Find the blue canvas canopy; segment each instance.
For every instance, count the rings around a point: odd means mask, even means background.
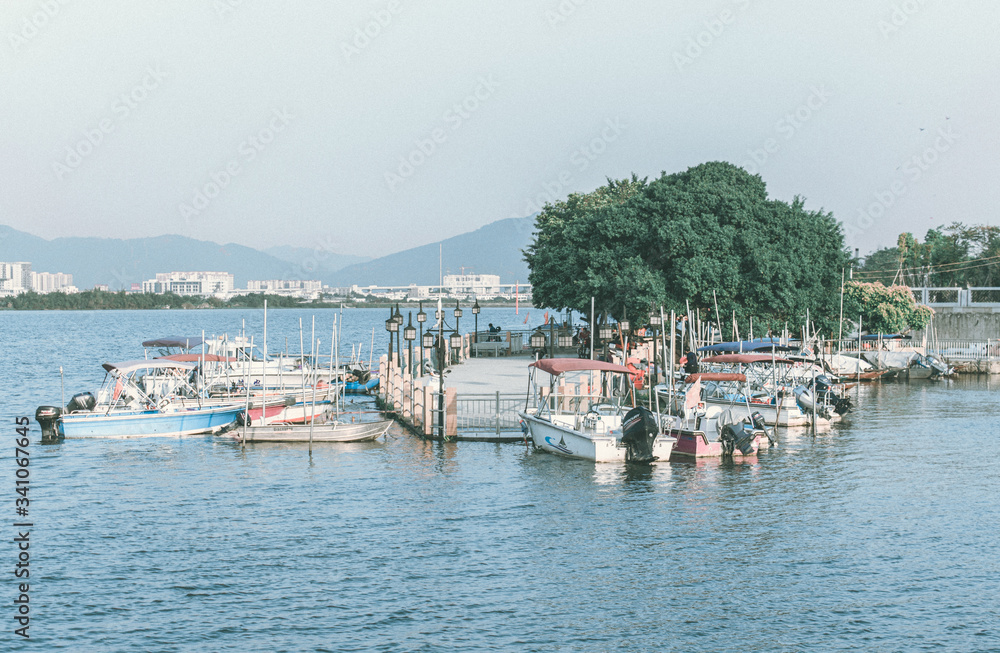
[[[701,347],[697,351],[702,352],[727,353],[740,352],[751,352],[764,350],[785,351],[791,351],[798,348],[782,344],[780,338],[764,338],[745,341],[731,342],[722,343]]]
[[[150,340],[142,342],[142,347],[177,347],[185,349],[189,349],[201,345],[203,341],[200,336],[194,337],[187,337],[170,336],[162,338]]]

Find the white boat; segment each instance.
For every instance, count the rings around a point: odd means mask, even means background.
[[[634,408],[623,402],[630,396],[634,398],[629,378],[631,372],[627,367],[607,362],[573,358],[548,358],[531,363],[529,381],[534,391],[534,407],[517,412],[535,446],[547,452],[562,456],[599,462],[637,462],[668,461],[675,439],[660,432],[659,424],[651,412],[641,407]],[[538,385],[536,372],[548,375],[547,384]]]
[[[166,397],[145,392],[141,380],[144,376],[171,377],[182,381],[196,366],[192,363],[156,360],[138,360],[121,363],[106,363],[102,366],[107,372],[104,383],[96,396],[88,392],[75,395],[64,409],[50,406],[40,406],[36,412],[36,420],[41,425],[43,440],[58,437],[106,437],[173,436],[218,432],[232,425],[244,407],[237,404],[206,406],[185,406]]]
[[[239,429],[236,437],[244,437],[246,442],[351,442],[372,441],[384,435],[392,424],[393,419],[380,419],[372,421],[357,422],[333,421],[308,425],[274,424],[244,427]]]

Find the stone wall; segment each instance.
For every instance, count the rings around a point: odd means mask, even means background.
[[[1000,339],[1000,312],[954,312],[938,309],[933,318],[933,327],[938,340],[979,340],[983,341]],[[925,331],[918,331],[913,334],[913,340],[917,342],[922,341]]]

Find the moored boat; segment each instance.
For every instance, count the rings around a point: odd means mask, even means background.
[[[196,366],[192,363],[174,361],[138,360],[121,363],[105,363],[106,377],[97,395],[87,392],[74,395],[64,409],[50,406],[41,406],[36,411],[36,420],[41,425],[43,439],[86,437],[174,436],[219,432],[232,425],[243,408],[236,404],[208,406],[185,406],[173,402],[167,397],[147,392],[138,380],[150,373],[166,378],[182,379]]]
[[[517,412],[536,448],[561,456],[600,462],[664,462],[668,460],[675,439],[660,432],[658,420],[647,409],[624,404],[625,398],[634,396],[629,383],[630,370],[624,366],[606,362],[574,358],[548,358],[530,364],[529,382],[534,392],[534,406]],[[548,375],[548,383],[538,384],[536,375],[539,371]]]

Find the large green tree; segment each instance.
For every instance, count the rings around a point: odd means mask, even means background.
[[[652,304],[683,311],[688,300],[693,307],[712,310],[717,300],[724,327],[733,311],[743,323],[753,315],[757,324],[777,327],[785,322],[800,324],[808,308],[817,326],[831,326],[838,315],[841,270],[849,263],[840,226],[828,212],[807,211],[799,197],[790,203],[769,199],[762,179],[728,163],[712,162],[648,182],[636,179],[612,181],[588,195],[571,195],[566,201],[546,206],[539,216],[535,240],[525,253],[530,269],[535,305],[588,311],[592,295],[599,310],[619,318],[645,316]]]

